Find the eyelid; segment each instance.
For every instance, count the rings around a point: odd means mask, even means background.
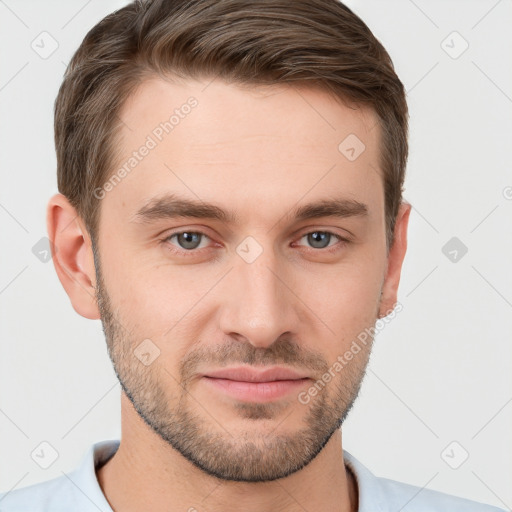
[[[171,245],[173,249],[169,249],[172,253],[179,254],[192,255],[196,255],[205,249],[209,249],[209,247],[205,247],[200,249],[195,249],[187,250],[179,248],[178,246],[171,243],[170,240],[173,237],[185,233],[190,233],[197,234],[208,239],[212,242],[212,238],[206,233],[197,229],[186,229],[180,228],[179,230],[172,232],[168,233],[161,239],[161,243],[167,246]]]
[[[298,237],[299,240],[310,234],[315,233],[322,233],[332,235],[330,236],[335,237],[339,240],[342,240],[343,238],[342,236],[336,233],[330,231],[322,230],[313,230],[315,231],[306,232],[302,234]]]
[[[300,245],[310,252],[319,253],[323,253],[334,252],[339,245],[343,246],[351,242],[351,236],[343,236],[327,228],[324,229],[308,227],[294,236],[298,240],[302,239],[306,235],[318,232],[330,234],[338,239],[338,243],[319,249]],[[177,230],[166,234],[161,242],[167,245],[172,245],[173,249],[168,249],[174,254],[190,256],[196,255],[204,250],[210,249],[210,247],[204,247],[200,249],[191,249],[189,250],[181,249],[177,246],[168,242],[171,237],[187,232],[200,235],[212,241],[214,240],[206,233],[198,229],[193,229],[181,228]]]
[[[337,239],[337,243],[328,246],[323,248],[317,249],[317,248],[299,245],[304,248],[306,252],[321,255],[331,254],[339,251],[343,247],[350,243],[351,241],[349,237],[345,237],[333,231],[326,229],[315,229],[303,232],[298,238],[298,241],[309,234],[317,232],[329,234]]]
[[[308,234],[315,233],[315,232],[328,233],[341,239],[348,241],[352,241],[353,237],[351,233],[344,229],[342,234],[333,228],[325,227],[326,228],[318,227],[313,227],[309,226],[298,231],[297,235],[293,236],[300,238]]]

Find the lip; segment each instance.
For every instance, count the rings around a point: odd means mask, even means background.
[[[288,368],[278,367],[259,369],[252,367],[236,367],[211,371],[203,375],[201,380],[212,390],[225,394],[237,400],[262,403],[278,399],[286,396],[293,392],[297,393],[310,380],[308,376]]]
[[[284,380],[288,381],[309,378],[309,376],[292,369],[284,367],[275,367],[259,369],[255,367],[244,367],[225,368],[208,372],[202,375],[205,377],[245,382],[261,383],[279,381]]]

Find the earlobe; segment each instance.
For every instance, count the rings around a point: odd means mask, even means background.
[[[70,299],[73,307],[78,314],[89,319],[99,319],[100,316],[95,294],[96,278],[91,240],[83,222],[77,214],[75,209],[63,194],[56,194],[50,200],[47,207],[47,225],[48,235],[53,245],[52,250],[52,258],[59,279]]]
[[[409,217],[412,206],[406,202],[402,202],[400,206],[395,225],[393,246],[390,249],[388,257],[388,264],[385,278],[382,290],[379,314],[379,318],[384,317],[391,313],[397,301],[397,295],[401,272],[402,265],[407,249],[407,232]]]

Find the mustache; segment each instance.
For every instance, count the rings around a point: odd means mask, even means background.
[[[231,339],[220,345],[198,347],[182,359],[180,367],[180,375],[183,382],[187,382],[198,373],[198,368],[219,368],[231,365],[242,364],[262,366],[273,366],[279,364],[284,364],[292,366],[298,369],[307,370],[321,374],[325,373],[329,367],[324,358],[317,353],[301,346],[289,339],[278,340],[268,347],[255,347],[249,342],[239,341]]]

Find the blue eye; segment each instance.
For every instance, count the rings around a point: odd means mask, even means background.
[[[201,241],[201,237],[209,238],[204,233],[191,231],[184,231],[182,232],[174,233],[166,238],[165,241],[169,241],[176,237],[180,247],[188,252],[197,249]]]
[[[331,241],[333,236],[337,238],[338,240],[342,240],[341,237],[333,233],[326,231],[315,231],[306,234],[301,237],[301,239],[307,237],[308,243],[312,245],[313,248],[318,249],[323,249],[329,246],[329,242]]]
[[[193,256],[198,254],[201,249],[208,248],[208,242],[212,240],[205,233],[190,230],[172,233],[162,240],[168,250],[173,253],[182,256]],[[305,248],[310,252],[319,254],[336,252],[350,241],[335,233],[328,231],[317,230],[303,234],[298,240],[306,239],[309,246]],[[171,241],[176,238],[175,242]]]

